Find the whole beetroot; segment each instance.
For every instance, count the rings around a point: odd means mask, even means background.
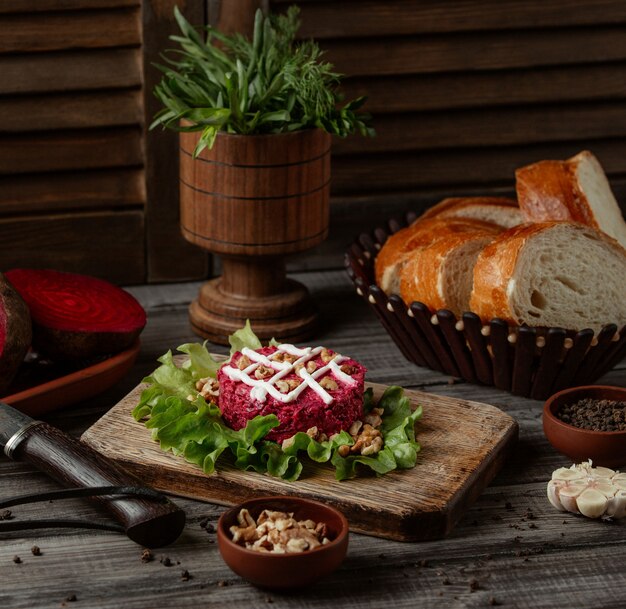
[[[5,391],[12,381],[30,346],[32,338],[32,328],[29,310],[23,299],[0,272],[0,395],[3,395]]]

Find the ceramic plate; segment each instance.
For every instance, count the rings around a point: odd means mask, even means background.
[[[140,343],[138,338],[129,349],[87,366],[32,385],[0,398],[1,401],[10,405],[31,416],[39,416],[92,397],[112,386],[124,376],[134,364],[140,349]]]

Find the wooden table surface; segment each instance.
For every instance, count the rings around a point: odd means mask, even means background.
[[[206,518],[213,526],[224,508],[191,500],[176,499],[188,513],[188,527],[175,545],[154,552],[153,562],[141,561],[142,548],[116,533],[66,530],[3,534],[0,538],[0,608],[77,607],[140,609],[198,607],[334,607],[366,608],[437,607],[583,607],[626,607],[626,529],[624,524],[598,522],[555,511],[546,500],[545,486],[554,468],[571,464],[548,445],[541,428],[541,402],[516,397],[495,389],[455,382],[451,378],[407,363],[372,314],[356,296],[343,272],[306,273],[298,277],[310,287],[323,315],[323,328],[314,341],[352,356],[368,367],[368,379],[495,404],[516,418],[520,426],[520,440],[513,457],[446,540],[406,544],[351,533],[348,556],[339,571],[305,591],[286,595],[256,589],[231,572],[220,558],[214,535],[199,525]],[[195,339],[187,324],[187,304],[197,291],[198,283],[161,286],[143,286],[131,290],[146,307],[149,317],[139,361],[125,380],[96,399],[61,411],[46,420],[77,436],[153,369],[156,358],[168,349]],[[56,484],[28,466],[0,458],[0,498],[55,489]],[[13,508],[20,518],[56,517],[105,518],[97,509],[82,501],[76,500]],[[626,385],[625,361],[600,381],[605,384]],[[37,544],[42,556],[34,556],[30,549]]]

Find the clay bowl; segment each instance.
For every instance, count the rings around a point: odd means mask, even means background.
[[[265,588],[277,590],[285,590],[303,587],[316,581],[338,568],[346,556],[348,544],[348,522],[341,512],[323,503],[295,497],[278,496],[252,499],[234,507],[223,513],[218,522],[217,533],[219,550],[226,564],[236,573],[253,584]],[[328,528],[330,543],[314,549],[299,553],[276,554],[264,553],[247,549],[233,542],[229,528],[237,523],[237,515],[242,508],[247,508],[252,516],[256,519],[262,510],[267,509],[293,513],[296,520],[312,519],[316,522],[325,522]]]
[[[562,405],[576,402],[582,398],[607,399],[621,401],[626,401],[626,388],[622,388],[610,386],[583,386],[564,390],[550,397],[545,404],[543,414],[543,425],[545,435],[555,449],[571,458],[575,463],[591,459],[595,465],[614,467],[626,464],[626,431],[620,431],[608,432],[584,430],[565,423],[556,417],[556,413]]]

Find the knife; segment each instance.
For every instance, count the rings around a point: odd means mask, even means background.
[[[114,496],[118,493],[95,497],[122,526],[125,533],[132,540],[146,547],[155,548],[170,544],[180,536],[186,521],[185,512],[162,495],[145,488],[139,480],[126,472],[87,445],[44,422],[35,420],[8,405],[0,402],[0,447],[8,457],[14,460],[27,462],[66,487],[81,487],[80,495],[84,496],[87,491],[81,490],[96,487],[125,487],[119,491],[129,495],[128,487],[132,487],[137,492],[130,494],[141,495],[134,498]]]

